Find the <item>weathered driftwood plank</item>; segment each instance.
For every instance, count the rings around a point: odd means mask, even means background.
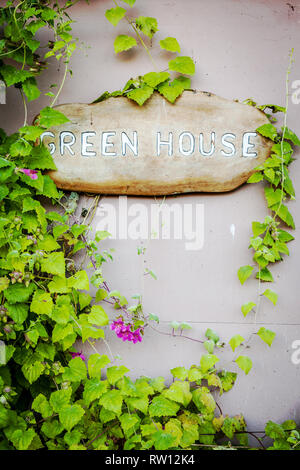
[[[185,92],[175,105],[170,104],[157,93],[142,107],[123,97],[109,99],[97,104],[67,104],[56,107],[69,118],[71,122],[51,129],[43,137],[43,141],[49,146],[58,170],[49,172],[52,178],[60,188],[71,190],[110,194],[147,195],[162,195],[192,192],[223,192],[232,190],[244,183],[253,172],[254,168],[263,162],[269,155],[272,143],[255,132],[258,127],[268,122],[264,114],[257,109],[204,92]]]

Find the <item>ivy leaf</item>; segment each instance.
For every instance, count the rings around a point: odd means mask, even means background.
[[[256,274],[256,278],[262,280],[260,281],[269,282],[273,282],[274,280],[272,275],[270,271],[266,267],[262,269]]]
[[[121,0],[130,6],[131,7],[134,5],[136,0]]]
[[[99,398],[107,391],[107,383],[106,381],[102,381],[98,378],[96,377],[85,381],[84,387],[83,398],[88,407],[90,403]]]
[[[273,291],[269,289],[268,289],[262,294],[265,296],[275,305],[277,304],[278,296],[278,294]]]
[[[162,83],[169,79],[170,78],[170,74],[167,72],[149,72],[143,76],[143,80],[144,80],[146,84],[153,88],[154,88],[161,83]]]
[[[129,369],[124,366],[112,366],[107,369],[107,378],[110,384],[115,385],[116,382],[125,375],[126,372],[129,372]]]
[[[162,83],[158,88],[159,93],[163,95],[169,102],[174,103],[179,96],[183,93],[184,89],[184,87],[180,84],[166,83]]]
[[[272,208],[276,213],[281,219],[284,222],[290,227],[294,229],[295,229],[295,224],[293,218],[291,214],[285,205],[284,204],[278,205],[280,204],[273,206]]]
[[[109,323],[109,319],[103,307],[94,305],[93,307],[92,305],[91,311],[88,317],[88,322],[95,325],[100,326],[104,326],[108,324]]]
[[[33,361],[35,362],[28,361],[30,362],[25,362],[22,367],[22,371],[24,375],[24,376],[28,381],[31,384],[37,380],[45,369],[45,366],[39,361]]]
[[[294,145],[299,146],[300,146],[300,140],[297,136],[292,130],[287,127],[282,127],[282,131],[285,139],[290,140]]]
[[[63,277],[65,276],[65,260],[63,252],[55,252],[50,254],[49,254],[47,258],[44,258],[41,262],[41,270],[45,272]]]
[[[209,328],[208,328],[205,333],[206,338],[209,340],[211,340],[216,344],[219,340],[220,339],[218,334],[213,330]]]
[[[274,141],[276,141],[278,135],[276,127],[270,123],[266,124],[265,124],[257,128],[256,131],[263,136],[270,139]]]
[[[41,428],[42,432],[50,439],[55,439],[55,437],[59,435],[63,430],[64,428],[63,426],[58,420],[54,419],[55,420],[51,421],[44,422]]]
[[[174,86],[181,85],[185,91],[186,90],[191,89],[191,79],[187,77],[183,76],[180,76],[175,79],[174,78],[173,82],[172,82]]]
[[[263,174],[260,172],[256,172],[254,173],[248,178],[247,183],[257,183],[263,180]]]
[[[105,15],[105,16],[110,22],[113,26],[117,26],[117,25],[121,19],[125,16],[126,12],[127,11],[123,8],[121,7],[117,7],[110,9],[106,10]]]
[[[214,350],[215,344],[215,342],[211,340],[208,340],[204,342],[204,346],[207,351],[212,354]]]
[[[246,375],[249,373],[252,367],[252,363],[251,359],[247,356],[239,356],[235,361],[240,368],[240,369],[244,371]]]
[[[194,75],[195,71],[195,65],[193,61],[190,57],[186,56],[179,56],[169,62],[169,69],[180,73],[190,75]]]
[[[44,395],[40,393],[34,400],[32,404],[32,409],[36,411],[41,414],[43,418],[47,418],[53,415],[53,409],[51,405],[49,403],[47,399]]]
[[[149,413],[150,417],[155,417],[155,416],[159,417],[164,416],[172,416],[176,415],[180,407],[177,403],[171,401],[164,397],[160,395],[158,396],[153,398],[152,402],[149,407]]]
[[[48,106],[49,107],[45,107],[40,113],[40,115],[39,122],[40,126],[47,128],[60,125],[70,121],[64,114],[59,111]]]
[[[121,391],[114,389],[105,393],[101,398],[99,402],[106,410],[111,411],[116,414],[119,415],[121,414],[123,399],[121,392]]]
[[[176,38],[170,37],[168,37],[160,41],[160,46],[161,48],[171,52],[176,52],[180,53],[180,46]]]
[[[271,207],[278,203],[280,203],[282,200],[283,195],[282,194],[282,190],[278,189],[277,188],[274,192],[273,188],[269,187],[266,187],[264,191],[265,191],[265,195],[268,205],[268,207]]]
[[[90,378],[97,377],[101,378],[101,373],[103,368],[111,362],[107,356],[107,355],[92,354],[89,358],[88,363],[88,370]]]
[[[247,303],[243,305],[242,304],[241,310],[245,318],[247,315],[256,305],[254,302],[249,302]]]
[[[9,304],[5,304],[6,308],[8,309],[8,313],[9,315],[15,323],[22,324],[27,319],[28,313],[28,305],[23,303],[18,303],[13,305]]]
[[[266,423],[265,431],[266,435],[273,439],[285,439],[286,437],[285,432],[282,426],[278,424],[271,421],[268,421],[267,425]]]
[[[36,432],[31,428],[27,430],[24,430],[18,429],[14,431],[10,437],[10,439],[17,450],[23,451],[28,449],[33,440],[36,435]]]
[[[244,339],[241,335],[237,334],[230,339],[229,343],[233,351],[234,352],[237,347],[244,341]]]
[[[4,295],[8,302],[12,304],[15,303],[28,301],[32,294],[35,287],[33,282],[27,287],[24,285],[17,284],[11,285],[4,291]]]
[[[257,237],[266,231],[267,227],[267,224],[265,223],[256,222],[252,222],[252,228],[253,234],[255,238]]]
[[[69,431],[76,425],[77,425],[83,416],[85,412],[83,408],[80,405],[76,404],[72,404],[74,405],[70,405],[63,408],[59,411],[59,418],[61,423],[67,431]]]
[[[52,311],[53,307],[53,302],[50,294],[41,290],[37,290],[34,294],[30,307],[30,311],[39,314],[43,314],[50,315]]]
[[[188,374],[188,370],[184,367],[177,367],[172,369],[171,368],[171,372],[174,377],[180,379],[180,380],[184,380],[186,379]]]
[[[130,36],[124,35],[121,35],[117,36],[114,42],[114,49],[116,54],[121,52],[126,51],[132,48],[133,47],[137,46],[137,44],[136,39]]]
[[[7,87],[8,87],[17,83],[24,82],[27,78],[32,77],[32,73],[25,70],[19,70],[14,67],[10,65],[4,65],[1,65],[1,74],[5,82]]]
[[[140,88],[134,89],[130,91],[126,96],[140,105],[138,106],[142,106],[150,97],[153,94],[154,90],[153,88],[148,86],[149,85],[145,85]]]
[[[31,77],[27,79],[22,83],[22,88],[28,100],[29,101],[36,100],[40,95],[40,91],[37,85],[36,79],[32,77]]]
[[[75,289],[85,290],[89,290],[89,279],[87,274],[85,270],[80,270],[82,271],[79,271],[73,276],[67,279],[67,283],[68,287],[71,287]]]
[[[156,450],[166,450],[172,448],[175,444],[176,438],[173,434],[165,432],[166,431],[156,431],[153,435],[154,442],[154,446]]]
[[[247,279],[251,276],[252,273],[254,268],[248,265],[247,265],[239,268],[238,273],[238,277],[240,281],[241,284],[243,285]]]
[[[65,370],[63,374],[63,380],[74,382],[79,382],[86,379],[87,377],[87,371],[85,363],[80,357],[75,357],[70,360],[70,361],[67,368],[65,368]]]
[[[276,335],[274,332],[263,327],[261,327],[257,333],[258,336],[267,344],[271,347],[271,346]]]
[[[53,409],[56,413],[69,404],[72,392],[71,388],[67,389],[58,390],[52,393],[50,397],[50,404]]]
[[[157,20],[156,19],[152,17],[147,17],[141,16],[137,18],[136,17],[135,23],[136,21],[136,26],[140,31],[151,39],[153,36],[158,30]]]
[[[214,366],[219,360],[219,358],[213,354],[208,354],[210,353],[201,356],[200,363],[201,369],[204,373],[206,372]]]

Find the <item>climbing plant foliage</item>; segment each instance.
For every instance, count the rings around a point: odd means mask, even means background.
[[[41,134],[50,127],[68,122],[68,117],[53,108],[69,71],[69,60],[76,47],[69,10],[77,1],[24,0],[20,2],[9,1],[0,10],[0,76],[7,88],[12,87],[22,96],[24,107],[24,124],[11,136],[0,131],[0,449],[34,450],[43,448],[51,450],[122,449],[222,449],[249,448],[249,434],[264,449],[264,437],[248,431],[243,415],[227,416],[220,407],[217,397],[231,390],[237,378],[237,373],[223,369],[215,350],[224,346],[217,333],[208,328],[202,342],[206,350],[190,368],[179,366],[171,370],[174,380],[171,385],[166,385],[163,377],[154,378],[142,377],[133,381],[127,368],[116,364],[116,358],[105,338],[105,329],[109,325],[121,339],[137,343],[141,341],[147,326],[158,329],[158,316],[144,314],[139,297],[131,307],[126,298],[118,291],[110,288],[103,274],[103,264],[112,260],[112,253],[104,249],[102,242],[110,235],[103,231],[91,236],[89,226],[95,205],[78,212],[78,194],[60,192],[44,170],[55,170],[55,165],[49,152],[39,141]],[[299,145],[297,138],[285,125],[281,136],[271,124],[259,129],[260,133],[274,141],[273,154],[263,167],[258,168],[250,182],[266,179],[270,184],[266,196],[273,216],[254,226],[254,237],[251,243],[259,269],[259,279],[266,282],[268,264],[281,259],[292,236],[278,226],[279,219],[293,228],[292,218],[283,202],[294,195],[287,168],[292,159],[291,144]],[[122,93],[142,105],[156,90],[172,102],[191,84],[185,76],[194,74],[194,63],[189,57],[177,56],[169,62],[169,71],[151,72],[127,84]],[[36,77],[49,67],[54,59],[65,68],[61,85],[52,84],[47,94],[50,104],[42,109],[33,123],[27,123],[27,104],[41,96]],[[300,436],[295,421],[287,421],[280,425],[269,420],[264,432],[272,442],[271,449],[297,449],[300,445]],[[151,39],[159,27],[155,18],[141,17],[128,21],[137,34],[137,39],[143,44],[142,34]],[[248,374],[252,366],[252,360],[238,352],[245,339],[238,334],[228,341],[237,365]],[[117,54],[137,45],[136,38],[117,36],[114,47]],[[106,12],[106,18],[114,25],[127,16],[126,9],[117,5]],[[181,52],[176,38],[167,37],[159,43],[161,48],[176,54]],[[172,321],[171,337],[189,338],[184,333],[191,325]],[[77,340],[88,343],[92,351],[88,359],[74,347]],[[269,346],[273,340],[273,333],[262,328],[257,333]],[[242,283],[252,274],[252,266],[240,268],[239,277]],[[41,44],[39,32],[46,27],[53,37],[45,44]],[[112,321],[105,309],[106,303],[116,308],[116,316]],[[275,304],[278,296],[268,288],[263,294]],[[99,354],[96,340],[104,342],[108,354]],[[170,70],[183,74],[170,82]],[[243,311],[246,316],[254,306],[251,302]],[[93,298],[90,293],[92,285],[97,291]],[[135,0],[124,0],[132,8]],[[87,269],[93,272],[88,278]]]

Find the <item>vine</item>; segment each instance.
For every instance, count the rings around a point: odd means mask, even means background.
[[[69,71],[69,60],[76,47],[69,10],[77,1],[24,0],[20,2],[8,1],[0,11],[0,26],[4,29],[0,41],[0,75],[7,87],[14,87],[21,93],[24,106],[24,125],[10,136],[0,131],[0,416],[0,449],[34,450],[39,449],[59,450],[172,449],[250,449],[248,435],[255,439],[261,448],[267,448],[265,435],[274,440],[271,449],[300,449],[300,435],[295,422],[290,420],[279,425],[269,420],[264,431],[248,431],[242,415],[230,417],[222,412],[217,397],[231,390],[238,375],[218,367],[219,359],[213,352],[215,347],[222,347],[219,336],[209,328],[204,343],[207,353],[202,355],[197,365],[172,368],[173,383],[167,387],[163,377],[151,379],[143,377],[133,381],[126,375],[129,371],[125,366],[114,365],[116,359],[105,338],[105,327],[109,325],[123,339],[139,343],[146,327],[159,321],[154,315],[144,315],[140,299],[131,308],[122,293],[110,288],[103,274],[103,264],[112,259],[111,252],[103,249],[100,243],[110,235],[101,230],[91,239],[89,228],[99,195],[88,209],[77,215],[78,194],[59,191],[44,170],[54,170],[55,166],[49,151],[38,141],[41,134],[50,127],[68,122],[68,118],[54,108]],[[156,89],[172,102],[174,96],[188,84],[186,77],[171,80],[162,72],[133,81],[122,94],[143,104],[145,96]],[[46,94],[50,99],[50,105],[41,110],[33,125],[27,123],[27,105],[41,95],[36,78],[51,65],[51,57],[64,64],[63,79],[55,95],[51,89]],[[141,34],[152,37],[158,25],[153,18],[140,17],[129,21],[143,47],[148,48]],[[178,57],[180,66],[169,65],[169,69],[187,74],[192,72],[191,61]],[[182,334],[189,324],[172,322],[172,333],[159,332],[203,342]],[[94,352],[87,358],[73,347],[77,339],[88,343]],[[42,27],[53,32],[53,40],[42,46],[37,36]],[[111,323],[104,307],[107,302],[118,310],[118,316]],[[250,369],[245,356],[239,356],[235,361],[247,374]],[[98,354],[96,340],[102,340],[107,348],[107,354]],[[288,195],[286,174],[273,189],[275,193],[281,181],[283,193]],[[173,38],[166,38],[160,47],[178,48]],[[230,340],[232,351],[240,345],[238,335]],[[89,280],[84,264],[87,257],[93,273]],[[55,206],[53,211],[45,210],[43,197]],[[282,219],[283,196],[276,215]],[[97,289],[95,299],[89,294],[91,284]],[[282,132],[287,139],[295,136],[287,129]],[[80,267],[74,258],[77,253],[82,254]],[[118,10],[107,15],[112,19],[122,13]],[[124,47],[125,38],[117,40],[118,48]],[[44,47],[47,51],[41,58],[39,54]],[[274,145],[278,144],[278,136],[274,134]],[[135,0],[125,0],[131,7]],[[284,158],[283,169],[290,162]],[[159,82],[157,74],[166,80]],[[274,160],[279,155],[274,151]],[[265,174],[265,167],[259,172]]]

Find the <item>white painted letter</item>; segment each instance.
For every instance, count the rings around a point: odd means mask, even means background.
[[[255,145],[255,144],[250,143],[250,137],[256,137],[258,133],[254,132],[246,132],[243,136],[243,143],[242,156],[245,157],[256,157],[257,155],[257,153],[256,152],[248,153],[248,150],[256,146]]]
[[[183,155],[187,156],[191,155],[194,151],[195,147],[195,139],[193,135],[189,132],[184,132],[180,134],[179,139],[179,150]],[[190,147],[189,150],[185,150],[183,147],[183,141],[184,137],[188,137],[190,142],[189,147]]]
[[[63,157],[65,146],[70,153],[70,155],[74,156],[75,154],[71,147],[74,143],[75,143],[76,139],[73,133],[68,131],[65,131],[60,133],[60,153]],[[69,137],[72,139],[68,142],[65,142],[65,137]]]
[[[134,155],[134,156],[138,156],[138,142],[137,133],[135,130],[133,133],[133,144],[132,142],[124,131],[121,133],[122,151],[122,155],[125,156],[126,154],[126,147],[128,146],[132,151]]]
[[[82,156],[88,157],[91,156],[96,156],[96,152],[88,150],[88,146],[89,147],[93,146],[93,143],[88,142],[88,137],[92,137],[96,135],[96,133],[94,132],[82,132],[81,136],[82,144],[82,148],[81,152]]]
[[[227,133],[223,135],[221,140],[223,145],[228,148],[232,150],[230,151],[232,152],[228,153],[223,150],[221,150],[221,154],[227,157],[231,157],[231,156],[235,155],[236,152],[234,144],[231,142],[227,141],[227,138],[235,139],[236,136],[234,134],[230,133]]]
[[[199,138],[199,150],[201,155],[206,156],[212,156],[215,150],[215,132],[212,132],[211,135],[211,147],[209,151],[207,153],[204,149],[203,135],[204,134],[200,133]]]
[[[161,138],[161,133],[159,132],[157,132],[157,156],[160,156],[160,147],[163,145],[167,145],[168,147],[168,155],[171,156],[172,156],[173,152],[173,136],[172,132],[169,132],[169,140],[167,141],[162,141]]]
[[[108,152],[108,148],[113,147],[114,145],[114,143],[110,142],[108,142],[108,138],[116,135],[116,132],[103,132],[102,135],[102,155],[107,156],[116,156],[116,152]]]

